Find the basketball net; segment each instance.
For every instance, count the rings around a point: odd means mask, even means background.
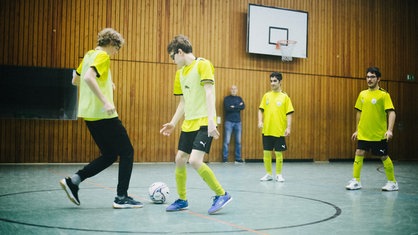
[[[282,61],[291,61],[293,60],[292,55],[293,49],[297,41],[291,40],[278,40],[276,44],[276,49],[281,51],[282,59]]]

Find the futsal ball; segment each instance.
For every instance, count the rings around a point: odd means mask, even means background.
[[[169,188],[165,183],[161,182],[155,182],[149,186],[148,193],[149,191],[149,196],[152,202],[156,204],[161,204],[165,203],[169,196]]]

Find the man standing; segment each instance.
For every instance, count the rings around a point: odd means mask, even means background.
[[[228,160],[229,150],[228,148],[230,143],[232,132],[235,136],[235,163],[243,163],[241,155],[241,141],[242,125],[240,112],[245,108],[245,105],[243,99],[237,95],[238,89],[236,85],[232,85],[230,92],[232,93],[224,98],[225,124],[224,122],[225,134],[223,144],[223,161],[225,164]]]
[[[379,87],[379,83],[381,78],[381,73],[377,67],[369,67],[366,71],[366,80],[369,88],[360,92],[355,105],[357,112],[356,118],[357,124],[357,129],[352,136],[352,140],[358,140],[353,167],[353,178],[346,187],[347,190],[357,190],[362,188],[360,177],[361,170],[363,165],[363,161],[366,151],[370,151],[374,156],[380,156],[383,163],[386,175],[388,181],[382,189],[384,191],[398,191],[398,186],[394,174],[394,166],[388,154],[388,142],[393,136],[393,129],[396,116],[391,98],[388,92]]]
[[[258,116],[258,127],[262,128],[263,154],[263,160],[265,169],[267,174],[260,179],[260,181],[269,181],[273,180],[272,171],[272,159],[275,154],[276,160],[276,173],[275,180],[279,182],[284,182],[284,179],[282,175],[283,155],[283,151],[287,150],[285,138],[290,135],[291,131],[292,116],[294,109],[290,98],[281,88],[282,74],[278,72],[273,72],[270,76],[271,91],[267,92],[263,97],[259,107]]]

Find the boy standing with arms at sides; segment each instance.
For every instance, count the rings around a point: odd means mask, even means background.
[[[166,208],[166,211],[180,211],[188,208],[188,204],[186,192],[186,182],[187,178],[186,165],[188,161],[215,194],[212,205],[208,211],[209,214],[213,214],[220,210],[233,199],[223,188],[212,171],[203,161],[205,154],[209,153],[211,143],[213,138],[218,139],[219,133],[216,128],[215,91],[214,82],[214,68],[210,61],[203,58],[196,58],[192,52],[192,46],[188,38],[183,35],[178,35],[168,44],[167,51],[172,59],[179,69],[176,72],[173,91],[175,96],[180,96],[180,100],[176,111],[170,122],[163,125],[163,127],[159,132],[165,136],[169,136],[173,131],[180,118],[184,115],[184,120],[181,129],[181,133],[178,145],[178,151],[175,158],[176,167],[175,174],[177,190],[179,197],[176,201]]]
[[[88,51],[73,76],[72,84],[80,87],[80,93],[79,98],[78,117],[83,118],[93,138],[100,150],[101,155],[72,176],[61,180],[60,184],[67,194],[68,198],[77,205],[81,205],[78,197],[79,185],[82,181],[99,173],[114,163],[120,155],[117,193],[113,205],[114,208],[138,208],[143,207],[143,204],[128,196],[128,191],[133,165],[134,150],[126,130],[119,119],[114,105],[113,96],[113,86],[112,77],[110,69],[110,56],[115,55],[124,44],[124,40],[118,32],[110,28],[104,28],[98,35],[97,47],[93,50]]]
[[[258,112],[258,127],[262,128],[263,154],[263,160],[265,169],[267,174],[260,179],[260,181],[269,181],[273,180],[272,171],[272,159],[275,154],[276,158],[276,173],[275,180],[279,182],[284,182],[284,179],[282,175],[283,155],[283,151],[287,150],[285,138],[290,135],[291,129],[292,116],[294,109],[291,101],[288,95],[282,91],[281,86],[282,74],[278,72],[273,72],[270,76],[270,81],[272,90],[264,94]]]
[[[245,108],[245,104],[242,98],[237,95],[238,89],[236,85],[232,85],[230,89],[230,95],[225,97],[224,100],[225,124],[224,122],[225,134],[223,144],[223,161],[224,163],[228,162],[229,149],[228,149],[232,133],[234,132],[235,138],[235,163],[243,163],[241,152],[241,136],[242,132],[241,111]]]
[[[394,166],[388,154],[388,142],[393,136],[393,129],[396,116],[390,94],[378,86],[382,75],[377,67],[369,67],[366,71],[366,79],[369,89],[361,91],[355,105],[357,112],[356,119],[357,129],[352,136],[352,140],[358,140],[353,167],[353,178],[346,187],[347,190],[357,190],[362,188],[360,177],[361,170],[363,165],[363,161],[366,151],[370,151],[374,156],[380,156],[383,163],[386,175],[388,181],[382,189],[384,191],[398,191],[398,186],[394,174]]]

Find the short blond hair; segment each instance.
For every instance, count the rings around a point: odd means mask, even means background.
[[[98,33],[97,45],[100,46],[108,46],[110,45],[115,47],[118,49],[119,49],[123,46],[124,42],[124,39],[119,32],[118,32],[112,28],[106,28],[104,29]]]

